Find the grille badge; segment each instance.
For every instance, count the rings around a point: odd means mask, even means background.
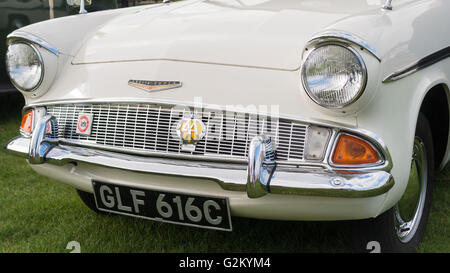
[[[136,80],[128,80],[128,85],[147,91],[152,92],[166,90],[176,88],[182,87],[182,83],[179,81],[156,81]]]
[[[186,116],[177,122],[176,127],[176,131],[179,138],[182,143],[181,149],[184,151],[194,152],[197,143],[202,140],[206,133],[206,127],[200,118],[196,118],[192,115],[193,116]]]
[[[91,134],[92,125],[93,119],[93,114],[85,113],[79,113],[77,121],[76,129],[76,133],[82,135],[86,136],[90,136]]]

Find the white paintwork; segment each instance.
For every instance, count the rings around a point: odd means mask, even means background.
[[[92,188],[91,179],[95,179],[120,185],[125,185],[156,190],[178,192],[182,191],[187,194],[217,196],[228,197],[230,202],[231,215],[252,218],[283,220],[312,220],[316,221],[325,220],[359,219],[364,218],[368,215],[377,215],[385,198],[385,195],[363,199],[347,198],[330,198],[272,194],[264,197],[253,199],[248,198],[246,192],[228,191],[222,189],[218,184],[205,179],[189,178],[176,178],[160,175],[143,174],[90,165],[80,164],[76,167],[70,164],[62,167],[47,164],[31,165],[36,172],[88,192],[93,192]]]
[[[151,5],[61,18],[28,26],[19,30],[35,34],[55,46],[61,53],[58,58],[58,72],[52,84],[40,87],[45,89],[37,99],[25,94],[27,104],[56,100],[113,98],[126,100],[137,99],[192,102],[199,96],[207,104],[243,106],[254,105],[278,105],[281,114],[304,120],[364,129],[372,132],[382,139],[390,151],[393,161],[392,171],[396,184],[386,195],[369,199],[336,199],[296,197],[283,197],[291,201],[289,209],[299,212],[279,219],[314,219],[329,220],[373,217],[393,206],[403,194],[409,174],[413,139],[418,112],[422,101],[429,89],[438,84],[448,86],[450,70],[450,58],[396,82],[381,83],[387,75],[449,45],[450,1],[438,0],[394,0],[392,11],[380,9],[384,1],[368,0],[254,0],[228,1],[222,0],[200,1],[179,1],[168,5]],[[357,35],[376,49],[381,58],[381,62],[371,55],[357,47],[368,67],[369,82],[363,96],[358,102],[344,111],[326,110],[313,103],[302,88],[300,79],[301,55],[307,41],[315,34],[326,30],[339,30]],[[80,166],[77,172],[43,165],[34,167],[37,171],[53,177],[73,181],[81,180],[71,185],[90,190],[82,176],[97,176],[89,166]],[[128,79],[180,80],[184,87],[150,94],[127,85]],[[243,195],[232,197],[252,207],[239,206],[232,208],[233,214],[265,218],[276,218],[274,214],[263,216],[265,205],[255,208]],[[135,173],[119,172],[118,184],[141,179]],[[282,197],[273,197],[272,204],[278,202],[284,205]],[[368,207],[358,212],[350,206],[362,207],[364,203]],[[147,181],[158,180],[149,176]],[[110,178],[105,171],[104,179]],[[334,214],[326,214],[328,209]],[[449,160],[448,154],[443,163]]]

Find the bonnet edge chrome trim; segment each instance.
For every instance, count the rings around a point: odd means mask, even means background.
[[[310,45],[315,43],[333,41],[349,42],[360,46],[366,50],[372,55],[381,63],[381,58],[376,49],[363,39],[353,34],[344,31],[332,30],[327,31],[318,33],[313,36],[307,43],[306,48]]]
[[[388,83],[399,80],[417,72],[428,67],[449,57],[450,57],[450,45],[429,55],[403,68],[391,73],[383,79],[382,83]]]
[[[44,40],[30,33],[25,32],[21,31],[17,31],[17,32],[10,33],[7,37],[6,41],[7,45],[11,44],[13,41],[18,40],[24,40],[40,46],[44,48],[52,53],[57,56],[59,55],[59,50]]]

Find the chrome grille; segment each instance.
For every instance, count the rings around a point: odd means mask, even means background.
[[[247,159],[249,143],[255,135],[263,133],[271,137],[276,148],[276,159],[281,160],[302,160],[303,156],[307,126],[290,120],[274,118],[254,114],[221,112],[216,110],[183,108],[157,104],[108,104],[68,104],[47,106],[47,113],[56,117],[58,127],[53,129],[52,136],[66,142],[123,150],[127,152],[162,153],[170,155],[186,155],[194,157],[216,157],[224,159]],[[180,141],[176,136],[175,125],[186,113],[190,113],[193,109],[196,117],[200,117],[206,126],[207,134],[196,146],[194,151],[187,152],[182,150]],[[76,126],[79,113],[93,113],[93,122],[90,136],[83,136],[76,133]]]

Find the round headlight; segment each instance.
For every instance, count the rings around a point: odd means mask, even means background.
[[[310,52],[305,61],[302,70],[302,80],[304,87],[311,99],[321,106],[328,108],[341,108],[350,104],[356,100],[361,94],[365,88],[367,73],[365,65],[362,59],[357,52],[350,47],[336,44],[328,44],[317,47]]]
[[[37,49],[32,45],[24,43],[14,43],[10,45],[9,44],[6,55],[6,65],[9,76],[14,85],[19,89],[23,91],[31,91],[37,88],[40,84],[43,78],[43,71],[44,69],[41,55]]]

